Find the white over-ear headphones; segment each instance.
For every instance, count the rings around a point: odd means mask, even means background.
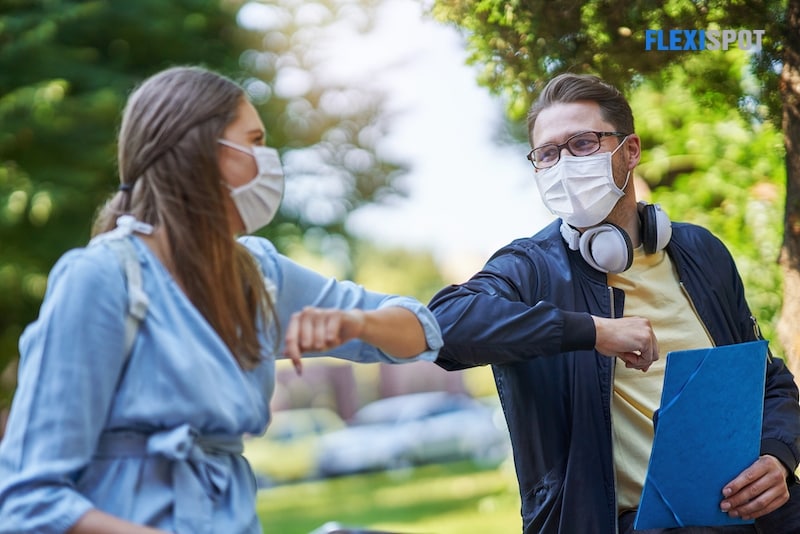
[[[588,228],[582,233],[562,221],[560,231],[570,249],[579,251],[586,262],[596,270],[606,273],[620,273],[631,267],[633,260],[633,247],[629,236],[623,229],[611,223],[605,223]],[[652,254],[665,248],[672,236],[671,221],[658,204],[649,204],[639,201],[638,208],[641,227],[641,235],[643,247],[646,254]]]

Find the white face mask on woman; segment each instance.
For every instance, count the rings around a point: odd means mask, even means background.
[[[219,143],[254,157],[257,168],[257,174],[252,180],[241,186],[233,188],[226,183],[233,201],[245,226],[245,232],[251,233],[269,224],[277,212],[284,192],[284,174],[277,149],[260,146],[249,148],[224,139],[218,139]]]
[[[579,157],[568,155],[562,156],[555,166],[538,171],[535,176],[535,180],[545,205],[553,214],[560,217],[568,224],[577,228],[584,228],[596,225],[605,219],[622,196],[630,175],[629,171],[622,189],[616,186],[613,176],[612,156],[624,144],[624,140],[614,151]]]

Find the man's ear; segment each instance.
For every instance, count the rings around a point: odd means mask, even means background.
[[[627,138],[626,145],[626,149],[628,152],[628,170],[633,170],[639,163],[641,156],[641,140],[636,134],[632,134]]]

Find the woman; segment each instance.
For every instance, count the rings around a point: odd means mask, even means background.
[[[361,362],[433,360],[442,342],[437,324],[423,305],[412,299],[369,292],[352,283],[327,279],[280,256],[268,241],[254,236],[235,240],[236,234],[253,232],[271,221],[282,198],[283,176],[276,150],[264,147],[264,125],[240,87],[225,77],[199,68],[182,67],[165,70],[144,82],[128,99],[119,136],[120,190],[99,213],[95,226],[97,244],[67,252],[53,268],[39,318],[21,335],[19,383],[0,453],[0,532],[75,533],[112,532],[245,533],[261,531],[255,511],[255,478],[241,454],[241,435],[262,433],[268,424],[276,354],[290,357],[299,371],[301,354],[323,352]],[[124,270],[119,244],[132,253],[141,286],[130,289],[131,274]],[[130,329],[129,304],[143,291],[146,310]],[[135,334],[130,344],[125,341],[126,332]]]

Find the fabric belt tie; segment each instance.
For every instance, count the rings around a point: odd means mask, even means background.
[[[175,506],[176,526],[182,524],[203,525],[203,528],[210,528],[214,504],[226,491],[230,482],[230,460],[226,456],[242,454],[243,448],[242,438],[238,436],[211,435],[201,436],[188,424],[150,434],[127,431],[102,433],[94,458],[121,458],[135,456],[159,456],[170,460]]]

